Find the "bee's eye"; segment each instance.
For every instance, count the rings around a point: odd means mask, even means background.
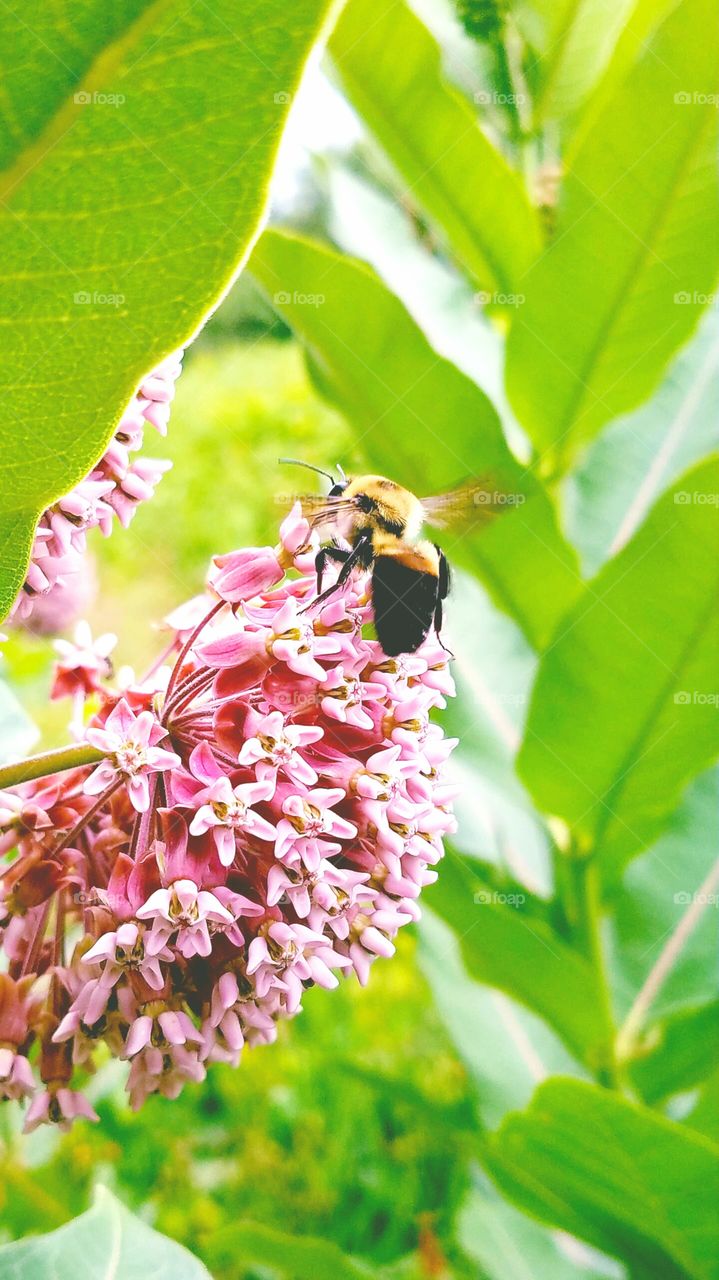
[[[345,490],[347,486],[347,483],[334,483],[328,492],[330,497],[336,496],[340,496]]]

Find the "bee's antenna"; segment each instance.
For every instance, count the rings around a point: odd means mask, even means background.
[[[336,483],[335,477],[330,473],[315,465],[299,460],[287,458],[279,458],[278,461],[281,464],[297,465],[313,471],[329,479],[333,486]],[[344,481],[344,474],[340,466],[339,470]]]
[[[339,475],[341,482],[346,485],[348,482],[348,478],[341,464],[336,463],[336,469]]]

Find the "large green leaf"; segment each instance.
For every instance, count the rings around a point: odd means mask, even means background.
[[[716,706],[716,657],[719,638],[717,531],[718,521],[719,463],[710,460],[689,472],[663,496],[633,539],[597,576],[565,620],[540,664],[518,768],[541,810],[567,820],[583,850],[598,849],[610,872],[656,837],[677,805],[685,784],[719,753],[719,719]]]
[[[0,1280],[97,1280],[140,1280],[144,1276],[156,1280],[210,1280],[210,1274],[201,1262],[183,1247],[154,1231],[132,1214],[104,1188],[99,1187],[93,1208],[51,1233],[3,1245],[0,1249]]]
[[[609,923],[615,1002],[619,1018],[624,1018],[640,990],[711,872],[719,847],[719,771],[713,767],[692,782],[658,840],[626,867],[620,883],[604,883],[610,889],[612,911]],[[716,898],[709,893],[699,904],[704,907],[690,935],[685,938],[651,1003],[650,1022],[665,1020],[716,998],[719,993],[719,975],[707,959],[713,950],[716,928]]]
[[[606,558],[620,549],[634,532],[661,491],[683,471],[719,447],[719,423],[715,409],[719,396],[719,313],[715,308],[706,315],[694,339],[680,352],[658,390],[645,405],[612,423],[592,444],[576,469],[568,476],[565,491],[566,524],[573,544],[578,547],[586,576],[593,576]]]
[[[476,1088],[476,1108],[480,1122],[490,1128],[495,1127],[507,1112],[526,1106],[538,1081],[553,1073],[572,1074],[582,1072],[575,1060],[545,1022],[503,992],[474,980],[463,963],[459,937],[442,918],[425,909],[419,927],[419,963],[432,990],[437,1010]]]
[[[344,1253],[333,1241],[320,1238],[294,1236],[275,1229],[249,1222],[240,1222],[215,1234],[209,1245],[212,1265],[235,1268],[240,1258],[244,1267],[267,1267],[284,1280],[389,1280],[395,1269],[376,1267]]]
[[[716,87],[719,42],[707,37],[715,17],[712,0],[683,0],[657,32],[588,131],[567,173],[555,240],[519,285],[528,300],[517,312],[508,347],[508,389],[519,418],[545,456],[546,468],[560,467],[612,417],[637,405],[655,386],[669,358],[688,337],[709,300],[719,267],[719,238],[714,234],[719,208],[719,176],[716,163],[717,113],[712,103]]]
[[[430,32],[402,0],[384,10],[370,0],[349,0],[331,37],[329,50],[347,95],[381,143],[406,184],[406,197],[419,203],[439,229],[451,253],[476,283],[500,294],[512,294],[515,283],[541,246],[538,223],[518,176],[485,136],[469,103],[442,78],[439,48]]]
[[[492,1184],[486,1185],[477,1178],[476,1183],[466,1200],[459,1215],[458,1232],[459,1241],[464,1251],[481,1266],[489,1280],[598,1280],[607,1272],[590,1270],[583,1253],[590,1253],[574,1240],[569,1241],[535,1223],[501,1198]]]
[[[599,997],[594,974],[585,960],[572,950],[533,908],[530,893],[498,892],[475,873],[468,861],[450,853],[443,865],[438,881],[427,893],[428,906],[451,926],[456,933],[464,965],[471,978],[501,989],[544,1018],[577,1057],[594,1068],[602,1057],[603,1025],[598,1013]]]
[[[554,510],[544,489],[510,454],[494,406],[472,381],[434,351],[396,297],[364,265],[310,241],[269,230],[260,239],[251,257],[251,271],[307,347],[311,370],[322,392],[337,404],[360,433],[359,444],[370,465],[423,493],[442,490],[469,476],[490,476],[502,493],[513,496],[503,515],[483,530],[460,538],[450,535],[444,542],[453,559],[481,575],[498,605],[515,618],[532,642],[540,646],[579,588],[573,553],[558,532]]]
[[[412,219],[400,204],[349,169],[337,165],[327,173],[331,217],[330,226],[332,238],[345,252],[367,262],[405,306],[434,349],[454,363],[484,390],[496,407],[506,428],[511,415],[504,389],[504,342],[498,328],[477,303],[471,284],[444,258],[432,253],[418,236]]]
[[[573,1080],[555,1079],[539,1087],[529,1110],[509,1116],[500,1129],[483,1144],[482,1160],[505,1194],[527,1212],[556,1227],[564,1229],[626,1262],[632,1275],[663,1280],[715,1280],[719,1273],[719,1218],[715,1210],[719,1191],[719,1149],[702,1137],[598,1087]]]
[[[251,0],[239,10],[233,0],[178,8],[166,0],[129,0],[111,7],[94,0],[48,8],[38,0],[3,5],[0,17],[9,69],[3,112],[0,234],[3,246],[0,370],[4,422],[0,444],[0,613],[8,608],[21,582],[38,513],[84,476],[101,453],[141,376],[168,352],[189,339],[226,288],[258,230],[264,210],[268,180],[291,97],[325,15],[328,0],[296,0],[290,10],[279,0]]]
[[[716,1070],[719,1059],[719,998],[650,1024],[645,1031],[646,1053],[631,1063],[631,1079],[634,1086],[649,1104],[676,1093],[690,1089],[706,1080]]]
[[[539,58],[529,67],[528,74],[534,89],[534,108],[536,118],[560,119],[573,113],[588,94],[611,57],[617,37],[632,6],[634,0],[532,0],[531,5],[520,1],[517,10],[517,19],[529,39],[539,51]]]
[[[479,583],[464,572],[456,572],[447,615],[447,641],[454,654],[453,671],[457,692],[441,716],[445,732],[459,741],[452,758],[453,775],[460,789],[455,805],[458,827],[456,843],[459,850],[475,857],[478,849],[536,893],[551,894],[552,876],[546,830],[516,774],[514,759],[521,737],[537,660],[516,625],[496,609]],[[481,646],[476,643],[477,634],[482,636]]]
[[[605,71],[584,107],[578,131],[572,138],[570,151],[581,144],[583,133],[626,75],[633,64],[641,55],[651,35],[681,0],[634,0]]]

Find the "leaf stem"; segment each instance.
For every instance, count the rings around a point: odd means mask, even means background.
[[[583,855],[571,842],[566,851],[557,850],[562,862],[564,873],[559,879],[568,921],[575,942],[591,965],[594,973],[598,999],[598,1010],[603,1028],[603,1042],[596,1070],[598,1081],[607,1088],[620,1088],[615,1052],[616,1030],[605,952],[602,939],[600,871],[595,857]]]
[[[105,753],[87,744],[76,744],[48,751],[0,766],[0,789],[17,785],[21,783],[70,769],[97,763],[104,758]]]

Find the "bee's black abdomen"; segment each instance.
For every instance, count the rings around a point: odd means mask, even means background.
[[[415,652],[427,635],[433,621],[438,594],[438,580],[435,575],[409,567],[393,556],[379,555],[374,561],[372,577],[372,592],[375,626],[378,639],[386,655],[391,656]]]

